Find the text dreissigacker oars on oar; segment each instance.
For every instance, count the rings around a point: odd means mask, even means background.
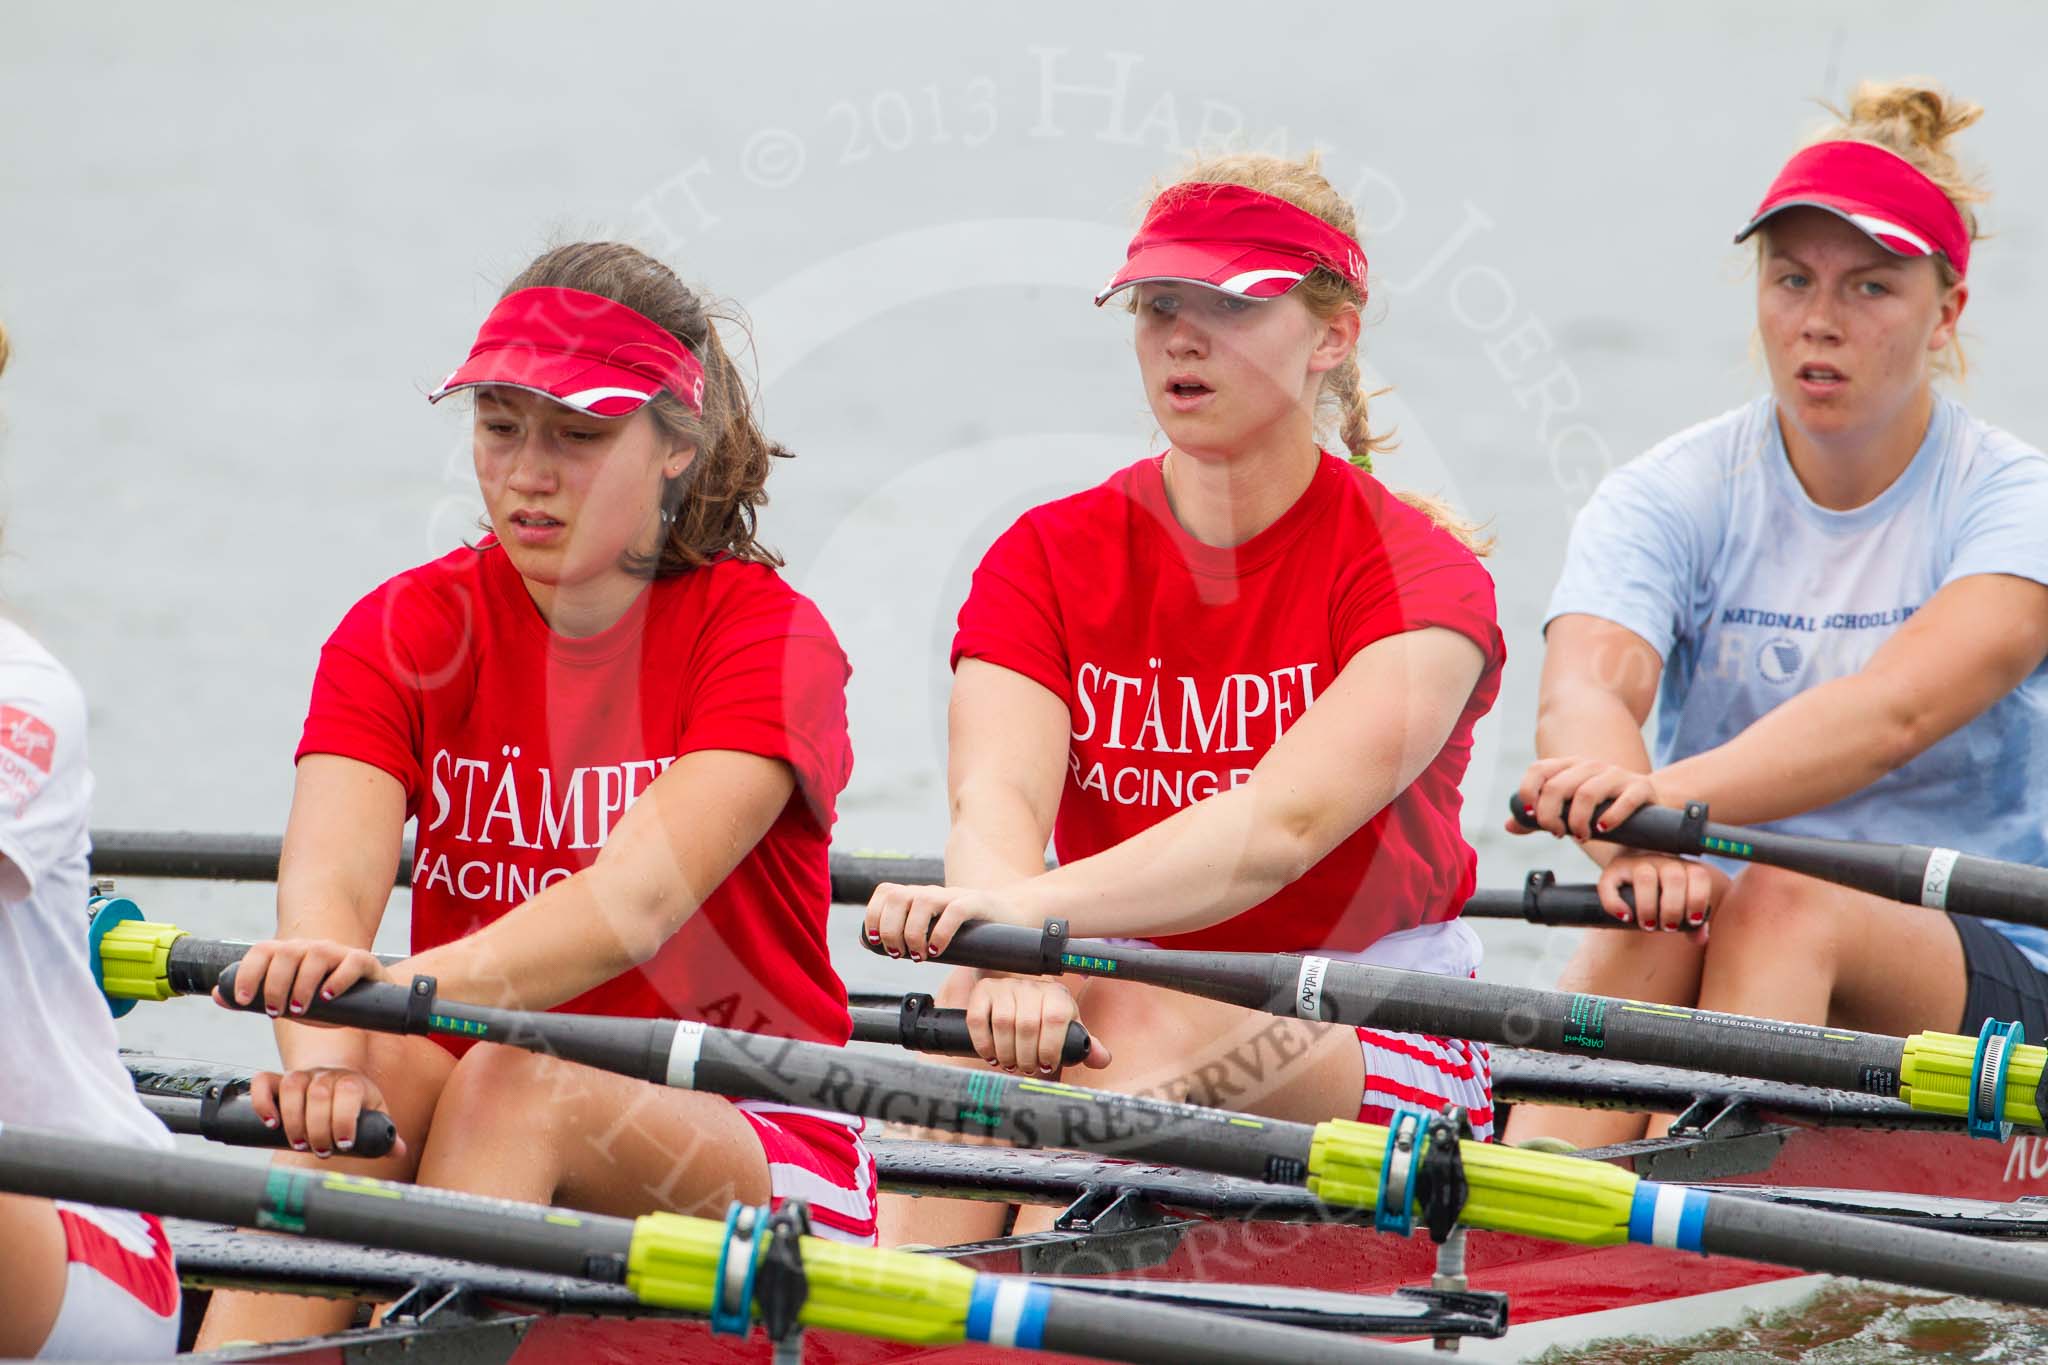
[[[1311,1126],[1025,1078],[671,1021],[521,1012],[437,1000],[431,978],[415,978],[411,987],[366,982],[308,1010],[312,1019],[385,1032],[448,1035],[517,1046],[659,1084],[849,1113],[943,1130],[990,1135],[1022,1146],[1076,1149],[1306,1188],[1327,1206],[1373,1211],[1375,1227],[1406,1234],[1419,1216],[1443,1234],[1455,1223],[1583,1245],[1644,1244],[1752,1259],[1809,1271],[1856,1275],[1941,1291],[2048,1306],[2048,1266],[2029,1249],[1643,1180],[1609,1164],[1457,1139],[1448,1119],[1404,1113],[1390,1128],[1338,1119]],[[122,956],[126,970],[106,984],[160,999],[184,942],[173,928],[115,925],[104,938],[147,940],[161,969],[153,982],[134,970],[143,942],[128,942]],[[232,994],[231,970],[221,977],[222,994]]]

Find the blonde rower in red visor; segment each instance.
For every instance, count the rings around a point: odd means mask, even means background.
[[[1459,782],[1470,756],[1472,726],[1494,700],[1503,656],[1492,583],[1461,528],[1394,495],[1375,478],[1357,355],[1367,272],[1352,209],[1309,162],[1241,155],[1204,163],[1155,198],[1122,269],[1097,298],[1132,297],[1138,376],[1169,448],[1112,474],[1099,486],[1027,512],[981,560],[954,639],[947,888],[881,887],[868,907],[867,929],[891,952],[939,959],[960,922],[1069,920],[1076,936],[1142,939],[1176,947],[1316,952],[1464,976],[1478,968],[1478,939],[1456,918],[1473,885],[1474,856],[1459,832]],[[1100,1041],[1089,1083],[1170,1094],[1291,1119],[1386,1118],[1397,1108],[1465,1104],[1482,1136],[1493,1127],[1488,1054],[1460,1040],[1303,1023],[1119,980],[1043,982],[959,972],[948,982],[987,1063],[1022,1072],[1053,1071],[1065,1025],[1078,1012]],[[885,1236],[937,1241],[990,1232],[996,1215],[976,1210],[924,1210],[885,1201]],[[1330,453],[1316,435],[1326,411],[1352,458]],[[1048,837],[1061,866],[1044,871]]]
[[[1949,140],[1980,112],[1928,87],[1864,85],[1844,121],[1787,161],[1739,238],[1757,242],[1756,321],[1771,392],[1677,434],[1608,476],[1576,523],[1547,624],[1535,763],[1519,790],[1546,830],[1583,837],[1603,801],[1611,823],[1647,803],[1707,802],[1718,819],[1814,836],[1938,845],[2017,862],[2048,864],[2048,792],[2039,761],[2048,740],[2048,461],[2037,448],[1975,416],[1934,382],[1956,362],[1956,330],[1968,299],[1977,192],[1957,165]],[[1650,856],[1591,841],[1608,910],[1652,932],[1587,934],[1562,983],[1565,988],[1885,1033],[1978,1031],[1987,1019],[2022,1022],[2030,1042],[2048,1031],[2048,931],[1944,913],[1932,889],[1926,906],[1905,906],[1777,869]],[[1641,1136],[1642,1115],[1529,1107],[1514,1112],[1510,1135],[1596,1144]],[[1654,705],[1659,720],[1652,745],[1641,734]]]

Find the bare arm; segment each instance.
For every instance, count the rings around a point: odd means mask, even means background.
[[[1269,897],[1298,877],[1385,806],[1434,759],[1456,723],[1485,665],[1479,646],[1448,629],[1429,628],[1380,640],[1355,654],[1334,682],[1264,756],[1243,785],[1205,798],[1111,849],[993,893],[957,889],[884,887],[870,904],[867,928],[892,947],[903,946],[917,956],[942,951],[957,923],[978,917],[1034,925],[1050,917],[1066,918],[1077,935],[1142,937],[1188,931],[1219,922]]]
[[[1024,889],[1036,917],[1065,917],[1080,934],[1145,936],[1191,931],[1222,921],[1268,898],[1294,881],[1386,806],[1434,760],[1452,731],[1484,668],[1484,656],[1477,644],[1449,629],[1434,627],[1381,639],[1357,652],[1333,683],[1261,759],[1245,784],[1206,798],[1092,858],[1058,869]]]
[[[2048,656],[2048,586],[2010,575],[1986,574],[1962,578],[1939,591],[1880,647],[1859,672],[1811,688],[1776,707],[1728,742],[1651,774],[1660,803],[1707,800],[1719,819],[1736,823],[1763,822],[1819,808],[1862,789],[1969,722],[2018,685]]]
[[[1663,659],[1649,642],[1627,628],[1593,615],[1567,614],[1554,619],[1546,629],[1543,667],[1539,689],[1535,747],[1539,760],[1571,758],[1647,773],[1651,765],[1642,730],[1651,712],[1662,671]],[[1529,789],[1526,778],[1523,793],[1547,825],[1557,803]],[[1613,844],[1582,844],[1587,855],[1604,866],[1619,852]]]
[[[957,666],[949,710],[949,792],[951,823],[946,849],[946,882],[955,886],[994,887],[1044,874],[1045,851],[1059,804],[1069,746],[1070,719],[1065,704],[1043,686],[1005,667],[968,657]]]
[[[593,865],[548,887],[476,933],[386,968],[366,950],[377,920],[350,906],[333,871],[356,851],[360,863],[349,863],[352,892],[367,899],[371,862],[387,867],[382,853],[348,850],[342,827],[333,825],[323,864],[311,859],[294,873],[293,941],[254,948],[248,960],[265,964],[261,990],[271,1011],[300,1012],[318,989],[337,993],[360,979],[405,980],[420,974],[434,975],[447,998],[482,1004],[541,1010],[563,1002],[650,959],[771,827],[789,801],[796,783],[789,766],[778,760],[728,750],[685,754],[656,779],[618,821]],[[395,781],[377,772],[395,805],[388,856],[395,864],[402,797]],[[357,1064],[323,1039],[318,1063],[289,1058],[292,1066]],[[254,992],[238,981],[236,993],[246,1000]],[[310,893],[302,909],[297,900],[302,885]]]
[[[405,820],[405,792],[398,780],[370,764],[337,755],[309,754],[296,766],[294,793],[282,848],[277,885],[278,939],[324,940],[365,949],[371,947],[394,887]],[[288,1068],[361,1067],[363,1052],[362,1036],[352,1031],[313,1028],[280,1020],[276,1030],[280,1055]],[[290,980],[280,983],[279,994],[291,989]]]
[[[428,973],[439,978],[441,994],[466,1002],[539,1010],[559,1004],[651,959],[774,825],[795,790],[795,777],[786,762],[749,753],[713,749],[685,754],[656,779],[616,823],[593,865],[543,890],[473,935],[418,955],[392,968],[394,977]]]

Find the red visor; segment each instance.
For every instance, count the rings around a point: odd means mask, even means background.
[[[1145,282],[1174,281],[1194,283],[1246,297],[1265,299],[1284,295],[1320,265],[1342,276],[1364,301],[1367,260],[1357,241],[1319,218],[1278,197],[1235,185],[1198,182],[1172,186],[1157,196],[1129,248],[1123,269],[1094,297],[1098,306],[1123,289]]]
[[[1943,255],[1960,277],[1967,274],[1971,240],[1961,215],[1944,191],[1902,157],[1872,143],[1833,140],[1811,146],[1790,158],[1751,219],[1734,240],[1741,243],[1775,214],[1794,207],[1814,207],[1830,212],[1855,225],[1885,249],[1900,256]]]
[[[668,331],[636,311],[600,295],[572,289],[545,287],[517,290],[500,300],[484,323],[466,361],[428,397],[435,402],[457,390],[487,385],[524,388],[582,412],[604,417],[628,416],[665,389],[701,416],[703,409],[703,370],[697,358]]]

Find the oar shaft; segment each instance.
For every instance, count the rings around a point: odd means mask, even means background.
[[[974,1056],[976,1052],[963,1010],[937,1008],[929,995],[911,995],[898,1008],[851,1007],[854,1040],[893,1045],[936,1055]],[[202,994],[210,991],[215,981],[229,967],[238,963],[250,944],[238,941],[202,939],[188,934],[172,943],[166,955],[165,974],[174,994]],[[1072,1065],[1086,1056],[1092,1045],[1086,1029],[1077,1022],[1069,1022],[1061,1062]],[[397,955],[377,954],[387,967],[401,960]]]
[[[1711,855],[1779,867],[1902,903],[2048,928],[2048,868],[2005,862],[1939,847],[1859,842],[1803,836],[1708,821],[1704,804],[1697,803],[1682,810],[1657,806],[1644,807],[1596,838],[1637,849],[1687,856]],[[1526,826],[1535,827],[1518,796],[1510,796],[1510,815]]]
[[[289,1167],[258,1169],[53,1135],[0,1124],[0,1190],[461,1259],[633,1287],[645,1302],[666,1307],[697,1307],[717,1244],[717,1223],[662,1214],[636,1221]],[[1265,1365],[1272,1360],[1304,1360],[1336,1365],[1401,1365],[1412,1358],[1382,1345],[1291,1326],[1231,1319],[1216,1314],[1066,1292],[893,1252],[841,1247],[806,1238],[800,1246],[811,1293],[799,1317],[804,1322],[919,1343],[989,1342],[1134,1363],[1156,1360],[1162,1351],[1197,1365]]]
[[[268,1229],[619,1283],[634,1230],[629,1220],[559,1211],[288,1166],[252,1167],[47,1134],[0,1124],[0,1178],[9,1192],[146,1211],[166,1216]],[[616,1256],[621,1274],[600,1274]]]
[[[947,947],[944,961],[1000,971],[1102,975],[1175,989],[1284,1016],[1361,1026],[1429,1033],[1550,1051],[1716,1071],[1758,1079],[1896,1096],[1904,1061],[1904,1040],[1886,1036],[1384,968],[1311,956],[1189,952],[1075,939],[1065,943],[1017,926],[972,921],[959,927]]]
[[[1042,1342],[1043,1348],[1091,1357],[1151,1365],[1168,1358],[1178,1365],[1229,1365],[1250,1360],[1262,1365],[1283,1361],[1327,1365],[1356,1361],[1358,1365],[1416,1365],[1417,1357],[1411,1352],[1374,1342],[1293,1327],[1278,1328],[1286,1337],[1275,1336],[1276,1326],[1215,1314],[1202,1314],[1199,1331],[1190,1331],[1186,1310],[1101,1295],[1068,1292],[1050,1294]]]
[[[1402,1130],[1340,1120],[1301,1125],[980,1071],[928,1065],[899,1055],[855,1056],[842,1049],[671,1022],[535,1015],[433,1002],[431,979],[416,978],[411,989],[361,982],[332,1002],[315,1002],[309,1017],[401,1032],[451,1033],[543,1050],[676,1086],[993,1136],[1024,1145],[1066,1147],[1306,1187],[1333,1207],[1374,1209],[1385,1181],[1404,1164],[1412,1172],[1432,1164],[1402,1142]],[[1412,1213],[1411,1199],[1442,1214],[1441,1195],[1456,1199],[1449,1211],[1466,1225],[1597,1246],[1627,1240],[1674,1246],[1688,1225],[1683,1217],[1665,1218],[1657,1188],[1607,1164],[1467,1141],[1458,1144],[1459,1183],[1435,1183],[1433,1194],[1407,1186],[1400,1219]],[[2048,1302],[2048,1267],[2028,1248],[2004,1247],[1973,1264],[2004,1268],[2000,1284],[2023,1302]],[[1839,1250],[1830,1243],[1782,1250],[1777,1263],[1832,1272]],[[1903,1245],[1898,1282],[1919,1285],[1926,1248]],[[1768,1248],[1757,1245],[1694,1248],[1761,1257]],[[1942,1287],[1954,1278],[1946,1260],[1937,1267]],[[628,1045],[620,1026],[643,1035],[637,1048]],[[1071,1349],[1047,1337],[1047,1349]]]
[[[2016,1243],[2008,1244],[1908,1225],[1715,1193],[1704,1205],[1697,1250],[1787,1266],[1822,1266],[1832,1273],[1914,1285],[1925,1289],[2036,1306],[2048,1306],[2048,1255]]]
[[[1307,1126],[984,1070],[930,1065],[900,1054],[855,1055],[842,1048],[673,1021],[511,1011],[433,999],[429,978],[415,978],[413,988],[361,981],[331,1001],[314,1001],[307,1019],[386,1032],[435,1033],[517,1046],[655,1083],[1001,1139],[1025,1146],[1069,1148],[1177,1165],[1285,1184],[1300,1184],[1315,1131]],[[233,967],[220,977],[222,994],[232,994]]]

